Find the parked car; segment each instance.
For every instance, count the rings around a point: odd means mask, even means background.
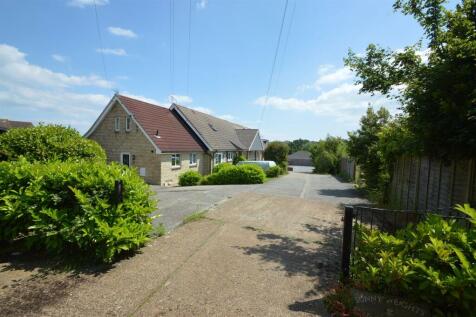
[[[246,164],[255,165],[259,166],[265,171],[269,170],[270,168],[276,166],[276,163],[273,161],[241,161],[236,164],[238,165],[242,165]]]

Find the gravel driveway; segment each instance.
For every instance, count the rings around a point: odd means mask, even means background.
[[[155,219],[155,224],[162,223],[170,230],[181,224],[185,216],[197,211],[203,211],[237,195],[243,193],[259,193],[287,197],[295,197],[313,200],[321,200],[336,204],[352,204],[365,203],[365,200],[361,199],[353,188],[352,184],[342,182],[333,176],[329,175],[325,175],[311,174],[312,168],[304,167],[300,169],[294,169],[302,172],[291,172],[287,175],[276,179],[272,179],[265,184],[255,185],[223,185],[207,186],[185,187],[168,187],[152,186],[159,200],[158,209],[154,214],[161,214],[161,217]]]
[[[242,186],[214,186],[187,188],[155,188],[160,199],[162,219],[171,228],[177,225],[187,213],[210,207],[204,219],[178,227],[165,236],[155,239],[137,253],[106,268],[87,268],[74,271],[51,271],[49,263],[25,261],[20,257],[0,262],[0,316],[304,316],[327,315],[322,300],[324,292],[338,280],[342,225],[341,221],[342,211],[341,204],[363,202],[356,195],[350,184],[343,183],[330,176],[299,173],[290,174],[262,185]]]

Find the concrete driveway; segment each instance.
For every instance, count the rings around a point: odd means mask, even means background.
[[[352,204],[365,203],[365,200],[361,199],[353,188],[352,184],[342,182],[333,176],[329,175],[325,175],[311,174],[312,170],[306,167],[296,169],[299,172],[292,172],[277,179],[272,179],[265,184],[255,185],[226,185],[206,186],[184,187],[169,187],[151,186],[157,194],[156,198],[159,199],[158,210],[153,214],[159,214],[162,216],[154,220],[156,225],[162,222],[169,231],[181,224],[184,217],[194,212],[206,210],[228,199],[232,198],[241,193],[259,193],[287,197],[295,197],[313,200],[325,201],[337,204]]]
[[[341,221],[342,211],[341,204],[361,202],[349,184],[342,183],[331,176],[293,173],[258,186],[223,186],[187,188],[156,188],[161,204],[161,212],[172,228],[180,220],[173,212],[202,209],[212,206],[204,219],[178,227],[167,235],[154,240],[136,254],[105,268],[84,268],[73,272],[52,270],[43,262],[26,262],[18,255],[0,263],[0,316],[316,316],[327,316],[322,300],[324,292],[338,280],[342,225]]]

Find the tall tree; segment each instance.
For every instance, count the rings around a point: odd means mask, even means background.
[[[345,60],[346,65],[356,72],[358,78],[356,83],[361,85],[360,92],[379,93],[398,99],[407,118],[405,120],[409,133],[413,134],[419,148],[428,154],[446,157],[455,156],[476,156],[476,0],[461,0],[453,10],[447,8],[444,0],[397,0],[394,4],[394,9],[415,18],[424,30],[427,44],[425,49],[421,41],[402,50],[388,50],[373,44],[368,46],[364,57],[350,51]]]

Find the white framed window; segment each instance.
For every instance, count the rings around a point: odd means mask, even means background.
[[[130,167],[131,165],[131,157],[130,153],[121,153],[120,157],[121,161],[120,160],[121,164],[126,165]]]
[[[171,164],[172,168],[179,168],[181,165],[181,158],[180,154],[172,154],[171,157]]]
[[[125,126],[125,130],[128,131],[132,130],[131,129],[132,118],[129,114],[128,116],[126,116]]]
[[[115,132],[119,132],[120,130],[120,117],[115,117],[114,120],[114,130]]]
[[[190,160],[189,165],[192,166],[196,166],[197,164],[197,157],[196,153],[190,153],[189,162]]]
[[[218,152],[214,154],[214,161],[215,165],[218,164],[222,163],[223,161],[223,153],[219,152]]]
[[[227,160],[228,162],[233,161],[234,157],[235,159],[236,153],[234,152],[227,152]]]

